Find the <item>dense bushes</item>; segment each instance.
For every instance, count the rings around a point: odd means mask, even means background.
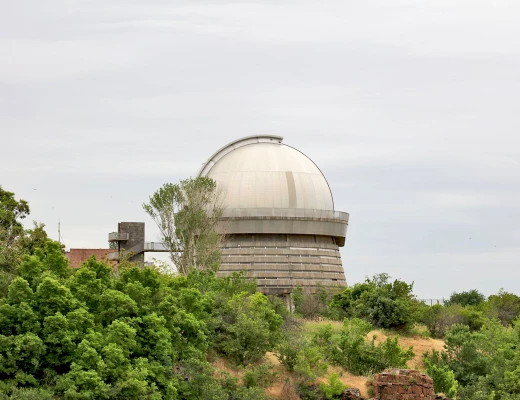
[[[237,363],[246,365],[260,360],[268,350],[272,349],[281,338],[282,317],[275,312],[269,305],[267,298],[261,293],[250,294],[240,293],[233,296],[222,310],[222,322],[221,329],[217,335],[217,349]]]
[[[339,336],[333,335],[332,330],[330,325],[323,326],[314,336],[314,342],[322,349],[325,356],[331,362],[342,367],[353,374],[358,375],[363,375],[380,372],[387,368],[394,367],[406,367],[406,363],[415,356],[411,348],[404,350],[399,346],[397,337],[392,338],[388,338],[384,341],[377,344],[375,334],[371,340],[367,339],[367,335],[373,327],[369,323],[355,318],[351,320],[345,320]]]
[[[439,379],[434,376],[434,382],[441,380],[446,380],[446,375],[450,370],[459,384],[457,398],[462,400],[485,399],[508,400],[520,398],[520,339],[520,321],[513,327],[503,327],[498,320],[487,320],[482,329],[472,332],[467,325],[455,324],[445,335],[445,351],[439,352],[433,351],[424,355],[426,364],[430,371],[442,372]]]
[[[341,310],[344,315],[351,318],[354,317],[363,319],[369,322],[376,327],[383,328],[397,329],[401,330],[410,328],[419,320],[421,305],[415,298],[413,294],[413,284],[408,284],[399,280],[390,281],[390,277],[386,274],[375,275],[372,279],[367,278],[365,282],[353,285],[333,297],[331,307]]]
[[[429,357],[424,357],[424,363],[426,368],[426,372],[433,380],[435,393],[443,393],[449,397],[455,397],[457,393],[458,382],[456,380],[453,371],[449,369],[446,365],[439,365],[439,363],[433,363]]]
[[[15,398],[48,397],[50,393],[68,399],[133,399],[262,398],[260,389],[242,387],[225,379],[217,379],[206,359],[207,352],[212,349],[239,364],[248,364],[259,359],[278,342],[281,336],[282,317],[276,313],[267,298],[256,291],[254,285],[239,277],[217,279],[212,272],[194,272],[184,277],[167,276],[149,268],[140,268],[123,263],[116,272],[105,264],[91,259],[75,272],[70,270],[58,244],[48,241],[43,249],[26,256],[17,269],[18,276],[8,284],[7,294],[0,298],[0,392]]]
[[[471,289],[473,290],[452,293],[449,299],[444,302],[444,305],[448,306],[452,305],[457,304],[461,306],[477,306],[482,303],[486,300],[485,296],[476,289]]]

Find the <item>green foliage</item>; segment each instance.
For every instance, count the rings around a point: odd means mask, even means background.
[[[289,340],[285,337],[278,345],[275,355],[281,364],[290,372],[294,371],[297,362],[297,358],[302,346],[301,339],[297,340]]]
[[[472,332],[467,325],[454,325],[447,333],[445,339],[445,350],[441,353],[433,351],[424,355],[425,365],[435,373],[447,375],[450,370],[455,379],[459,383],[457,399],[518,399],[520,394],[520,356],[518,350],[520,346],[520,326],[516,325],[514,329],[502,326],[498,320],[488,320],[480,330]],[[446,380],[443,385],[449,386],[450,379],[445,376],[437,379]]]
[[[477,306],[482,303],[486,300],[485,296],[476,289],[473,289],[469,291],[463,291],[458,293],[456,292],[452,293],[449,299],[445,301],[445,305],[447,306],[455,304],[458,304],[462,306]]]
[[[320,388],[324,395],[326,399],[334,399],[339,398],[343,391],[347,388],[339,379],[338,375],[335,372],[328,377],[328,383],[321,382]]]
[[[386,274],[380,274],[375,276],[371,279],[367,278],[365,282],[356,284],[333,297],[331,306],[340,309],[347,317],[351,317],[361,318],[366,320],[376,327],[383,328],[398,329],[402,330],[411,328],[420,318],[420,312],[422,305],[415,298],[413,294],[413,284],[408,284],[402,281],[396,280],[390,283],[390,277]]]
[[[21,221],[27,217],[30,211],[28,203],[24,200],[16,200],[13,192],[4,191],[0,185],[0,296],[4,296],[11,280],[15,278],[17,269],[25,256],[34,255],[38,249],[43,249],[49,240],[43,226],[45,225],[34,222],[34,229],[25,230]]]
[[[487,315],[491,318],[497,318],[506,326],[512,325],[513,321],[520,316],[520,297],[514,294],[506,292],[501,288],[498,294],[489,296],[487,308]]]
[[[216,234],[216,227],[219,219],[223,212],[221,193],[217,188],[215,181],[208,177],[198,177],[194,179],[181,180],[178,184],[166,183],[151,196],[148,204],[143,204],[143,208],[156,223],[161,233],[163,242],[167,245],[172,262],[176,265],[180,274],[187,274],[191,268],[200,269],[212,268],[217,265],[220,259],[219,244],[223,236]]]
[[[296,314],[307,319],[315,319],[321,316],[330,319],[338,319],[339,312],[337,308],[330,307],[333,297],[341,291],[341,288],[335,287],[326,287],[318,284],[316,288],[305,290],[298,286],[294,290],[292,294],[294,305],[294,310]]]
[[[9,395],[0,393],[0,400],[52,400],[55,398],[51,391],[45,389],[37,388],[14,388]]]
[[[345,320],[342,329],[338,338],[334,337],[330,329],[323,329],[316,334],[313,341],[320,346],[327,358],[333,363],[341,366],[352,374],[359,375],[365,375],[379,372],[387,368],[396,367],[402,368],[406,367],[406,363],[414,357],[412,348],[405,350],[399,346],[397,337],[389,338],[378,344],[375,343],[376,335],[369,341],[366,336],[373,327],[367,322],[356,318],[351,320]]]
[[[297,287],[293,289],[292,297],[296,313],[297,311],[301,309],[301,307],[304,297],[304,292],[302,287],[301,286],[297,286]]]
[[[314,381],[317,377],[321,376],[327,371],[328,365],[323,359],[325,359],[319,347],[313,343],[295,326],[290,326],[285,328],[283,338],[279,343],[276,349],[275,355],[279,361],[293,377],[296,381],[301,383]]]
[[[455,379],[453,371],[449,369],[446,365],[440,366],[432,363],[429,358],[425,358],[424,361],[426,369],[427,374],[433,379],[434,389],[435,393],[443,393],[447,396],[451,398],[455,397],[457,393],[458,382]]]
[[[449,306],[445,306],[437,304],[427,308],[423,314],[421,322],[423,322],[429,330],[433,337],[444,337],[445,333],[455,324],[460,324],[464,322],[464,317],[462,314],[463,307],[457,304]]]
[[[251,365],[246,368],[244,372],[243,378],[244,386],[248,388],[256,387],[261,388],[266,388],[272,385],[276,379],[277,375],[273,370],[274,365],[269,362],[265,362],[257,365]]]
[[[232,296],[224,310],[222,330],[217,339],[217,348],[235,362],[240,364],[247,365],[261,359],[266,352],[273,348],[281,338],[281,327],[283,320],[270,306],[266,296],[260,293],[249,295],[245,292]]]
[[[243,274],[219,279],[212,271],[192,271],[185,276],[164,275],[152,268],[140,268],[126,262],[119,264],[117,271],[92,257],[77,270],[71,271],[58,243],[45,241],[42,248],[33,249],[14,268],[15,274],[0,297],[0,399],[138,399],[264,399],[263,390],[257,386],[266,386],[272,377],[268,365],[248,368],[248,387],[240,386],[230,378],[217,378],[206,358],[207,351],[219,351],[237,363],[249,364],[263,357],[280,340],[282,317],[274,310],[280,306],[255,290],[255,284],[244,280]]]

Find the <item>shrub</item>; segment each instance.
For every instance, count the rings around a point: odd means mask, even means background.
[[[422,304],[416,300],[413,294],[413,284],[408,284],[402,281],[396,280],[390,283],[390,277],[386,274],[375,275],[372,279],[367,278],[365,282],[346,289],[332,298],[331,307],[340,307],[347,316],[352,317],[362,318],[368,321],[376,327],[402,330],[411,328],[420,318]]]
[[[342,383],[339,379],[337,374],[334,373],[329,376],[328,380],[328,384],[324,382],[320,383],[320,388],[324,395],[326,399],[333,399],[338,398],[347,387],[347,386]]]
[[[218,348],[221,352],[229,357],[234,362],[245,365],[258,361],[264,356],[266,352],[273,349],[281,338],[281,333],[280,329],[283,321],[282,317],[279,315],[269,306],[267,297],[260,293],[249,295],[242,293],[234,296],[228,303],[225,311],[223,329],[218,338]]]
[[[316,319],[326,311],[327,305],[322,301],[317,293],[314,293],[309,290],[304,290],[301,295],[297,295],[298,301],[295,301],[295,312],[305,318],[310,319]]]
[[[355,318],[351,320],[345,320],[339,338],[333,338],[332,334],[330,329],[324,329],[318,332],[314,338],[314,342],[322,348],[325,355],[332,363],[339,365],[355,375],[365,375],[371,373],[377,373],[387,368],[396,367],[406,367],[406,363],[414,357],[412,348],[405,350],[399,346],[397,337],[393,338],[388,338],[383,342],[375,345],[376,335],[370,341],[366,337],[372,327],[370,324],[362,320]]]
[[[433,337],[439,338],[444,337],[445,333],[455,324],[460,324],[464,322],[464,316],[462,315],[463,307],[457,304],[449,306],[437,305],[430,306],[423,314],[422,321],[431,333]]]
[[[273,370],[273,364],[269,362],[265,362],[258,365],[254,365],[248,366],[245,370],[243,377],[243,383],[246,388],[255,387],[265,388],[271,386],[274,382],[276,378],[277,374]]]
[[[446,366],[439,366],[432,363],[429,358],[425,358],[424,361],[426,368],[427,373],[433,380],[434,387],[435,393],[443,393],[449,397],[455,397],[457,393],[458,382],[455,380],[454,373]]]
[[[314,345],[308,340],[301,336],[294,336],[284,339],[278,346],[275,355],[283,366],[290,372],[294,373],[296,380],[300,382],[304,382],[311,381],[324,374],[328,368],[327,364],[323,361],[323,356],[318,347]]]
[[[292,372],[296,366],[298,354],[301,350],[302,346],[302,338],[295,338],[292,340],[285,338],[278,344],[275,354],[281,365],[282,365],[288,370],[286,371]]]
[[[53,400],[54,398],[51,391],[39,388],[14,388],[9,396],[5,394],[0,393],[0,400]]]
[[[298,381],[302,382],[315,380],[318,377],[323,375],[327,371],[328,367],[327,363],[323,361],[323,356],[319,349],[308,342],[305,343],[297,354],[296,363],[294,367],[294,373]]]

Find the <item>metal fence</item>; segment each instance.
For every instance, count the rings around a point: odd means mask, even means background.
[[[441,299],[417,299],[420,301],[430,306],[437,305],[435,304],[443,305],[445,301],[445,299],[443,298]]]

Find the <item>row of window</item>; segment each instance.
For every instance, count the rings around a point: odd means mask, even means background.
[[[265,254],[264,255],[258,254],[224,254],[223,257],[285,257],[294,257],[307,258],[311,257],[316,258],[335,259],[339,259],[340,257],[327,256],[317,255],[301,255],[293,254],[295,255],[291,255],[271,254],[273,255]]]
[[[230,246],[221,247],[222,250],[246,249],[281,249],[288,250],[286,249],[293,250],[310,250],[314,251],[318,250],[323,251],[336,252],[339,250],[337,249],[332,249],[317,247],[297,247],[275,246],[253,246],[243,245],[245,246],[237,245],[239,246],[228,247]]]

